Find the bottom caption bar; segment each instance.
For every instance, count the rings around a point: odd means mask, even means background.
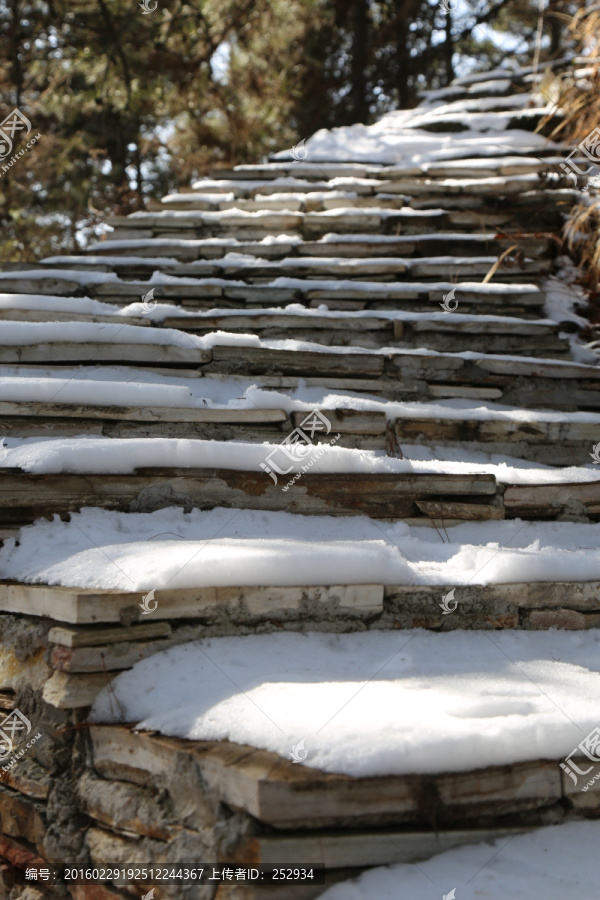
[[[33,883],[86,885],[110,882],[116,885],[182,885],[250,882],[254,885],[307,884],[325,884],[325,868],[323,864],[310,864],[305,866],[263,865],[252,867],[229,866],[221,864],[180,864],[174,865],[158,864],[149,866],[123,865],[90,867],[48,866],[32,866],[17,872],[16,884],[29,884]]]

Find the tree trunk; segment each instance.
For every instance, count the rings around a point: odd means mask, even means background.
[[[353,39],[351,69],[350,101],[352,122],[367,122],[369,115],[369,105],[367,95],[367,75],[366,71],[368,59],[369,33],[368,0],[355,0],[353,14]]]
[[[445,35],[444,50],[445,66],[446,86],[452,82],[455,76],[453,65],[454,46],[452,29],[453,23],[451,10],[446,16]]]

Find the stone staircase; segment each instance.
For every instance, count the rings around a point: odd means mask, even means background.
[[[0,279],[0,418],[5,447],[0,477],[0,719],[18,709],[42,738],[15,764],[0,772],[0,898],[115,900],[144,895],[153,885],[23,885],[23,870],[34,865],[176,865],[196,860],[231,865],[319,865],[324,883],[269,888],[269,897],[306,900],[370,867],[423,860],[450,848],[600,813],[600,793],[574,787],[555,756],[458,771],[356,777],[296,764],[269,750],[227,741],[191,740],[133,728],[131,721],[88,722],[90,707],[115,676],[163,650],[191,641],[294,631],[350,633],[429,628],[442,641],[455,630],[594,630],[600,623],[600,582],[580,579],[574,567],[568,578],[460,584],[460,613],[447,615],[439,601],[457,588],[455,580],[395,583],[371,575],[331,584],[308,569],[303,583],[244,582],[244,569],[232,559],[238,580],[198,586],[157,585],[155,613],[145,619],[139,606],[150,589],[90,586],[49,582],[7,571],[5,554],[27,546],[27,526],[42,518],[40,541],[60,544],[86,507],[125,517],[223,509],[314,518],[316,530],[369,517],[378,529],[401,523],[444,544],[451,530],[476,521],[484,548],[498,523],[592,527],[600,521],[600,481],[588,463],[600,436],[600,368],[572,356],[572,324],[547,318],[544,307],[561,265],[561,228],[579,194],[558,173],[566,152],[533,131],[544,115],[529,97],[536,78],[508,76],[488,84],[475,80],[454,84],[448,103],[430,95],[401,133],[438,146],[437,158],[399,163],[345,160],[306,157],[221,170],[133,215],[108,220],[114,231],[84,254],[4,267]],[[292,433],[305,433],[310,408],[320,421],[308,443],[324,450],[322,461],[283,491],[282,462],[270,477],[267,460]],[[255,900],[266,892],[251,885],[225,883],[200,887],[159,886],[157,897]],[[526,480],[515,478],[514,460],[545,467]],[[464,450],[474,455],[464,471],[454,465]],[[97,548],[103,540],[92,531],[83,537]],[[487,142],[481,118],[494,133]]]

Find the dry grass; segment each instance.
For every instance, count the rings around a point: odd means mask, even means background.
[[[549,88],[557,103],[564,113],[564,118],[552,134],[552,138],[576,146],[600,125],[600,2],[594,2],[585,9],[581,9],[571,20],[568,26],[576,40],[581,54],[571,72],[565,74]],[[587,311],[593,322],[600,323],[600,194],[591,189],[586,199],[574,208],[564,234],[566,244],[571,254],[583,270],[585,285],[590,291],[590,307]],[[600,162],[599,143],[596,143],[595,154]]]

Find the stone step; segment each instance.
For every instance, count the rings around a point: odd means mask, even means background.
[[[192,742],[155,735],[132,734],[122,727],[92,726],[91,733],[94,751],[94,765],[99,772],[109,772],[113,766],[124,766],[157,775],[169,764],[176,768],[178,754],[191,754],[207,788],[216,790],[223,803],[235,810],[242,810],[258,821],[277,830],[372,826],[424,822],[427,815],[422,799],[425,794],[435,798],[436,820],[440,825],[464,827],[467,822],[540,810],[567,800],[567,789],[562,785],[559,760],[540,760],[461,773],[451,773],[434,776],[394,776],[361,778],[325,773],[286,761],[272,753],[226,742]]]
[[[139,213],[126,217],[113,217],[108,222],[114,229],[113,240],[145,239],[155,237],[201,238],[227,236],[250,240],[260,240],[273,234],[298,234],[309,240],[318,238],[330,233],[408,234],[447,231],[519,231],[525,216],[531,231],[560,231],[562,208],[573,192],[566,198],[558,191],[556,203],[549,202],[544,192],[529,192],[519,196],[509,204],[497,200],[493,208],[479,207],[471,211],[464,209],[464,200],[450,201],[448,208],[439,208],[437,201],[431,209],[404,208],[396,210],[377,208],[365,210],[352,206],[320,212],[259,212],[247,213],[242,210],[227,210],[218,212],[196,211],[170,211]]]
[[[485,418],[469,415],[469,410],[447,411],[445,417],[408,414],[392,418],[393,438],[387,431],[385,412],[321,407],[317,410],[330,421],[332,430],[341,436],[336,444],[343,447],[394,451],[394,455],[411,456],[407,448],[415,445],[458,448],[505,455],[547,465],[575,466],[588,464],[600,430],[600,423],[575,421],[568,415],[545,419],[539,415],[524,422],[518,414],[512,419],[491,410]],[[159,437],[277,443],[302,424],[306,412],[286,414],[283,410],[253,407],[247,409],[147,407],[83,405],[67,402],[0,401],[3,437],[57,436],[68,437],[83,434],[116,438]],[[500,399],[501,392],[493,388],[468,395],[464,388],[465,398],[475,401]],[[435,393],[443,400],[447,392],[441,389]],[[277,386],[283,389],[298,385],[281,383]],[[326,439],[315,433],[314,440]]]
[[[346,311],[367,309],[382,310],[404,309],[414,312],[435,312],[453,290],[449,303],[462,313],[542,318],[546,292],[536,284],[496,282],[486,284],[470,281],[403,281],[387,282],[351,280],[345,279],[336,283],[321,279],[290,279],[283,288],[277,280],[266,284],[230,284],[224,279],[199,278],[195,284],[180,282],[166,275],[163,283],[151,283],[155,302],[177,304],[188,310],[271,307],[299,303],[315,308],[325,305],[328,309]],[[13,294],[24,294],[38,297],[40,311],[44,308],[43,297],[87,297],[120,306],[128,305],[142,299],[150,289],[150,281],[98,281],[84,271],[71,274],[66,268],[63,275],[43,277],[44,273],[17,272],[0,280],[4,298]],[[147,322],[140,315],[141,325]]]
[[[299,486],[289,493],[283,491],[285,474],[275,484],[264,471],[165,467],[139,468],[132,474],[33,474],[7,467],[0,469],[0,525],[7,526],[31,522],[40,516],[74,512],[88,506],[130,512],[147,512],[172,506],[203,509],[219,507],[295,512],[305,515],[365,515],[390,520],[440,518],[477,521],[504,518],[502,499],[494,476],[485,474],[463,475],[397,473],[393,474],[304,473]],[[595,509],[595,487],[589,483],[582,486],[582,503],[591,495],[590,505]],[[267,467],[276,465],[268,458],[279,451],[277,445],[265,458]],[[558,504],[554,513],[559,514],[562,508]],[[289,459],[283,458],[290,473]],[[519,491],[512,495],[517,504]],[[548,492],[540,501],[547,502]]]
[[[22,437],[42,436],[69,437],[83,434],[116,438],[146,437],[277,443],[292,432],[296,425],[296,418],[278,409],[253,407],[244,409],[226,407],[216,408],[133,407],[124,405],[104,406],[62,402],[0,401],[1,433],[4,437]],[[332,429],[340,436],[336,445],[351,448],[386,450],[386,417],[382,411],[358,411],[339,407],[326,413]],[[306,412],[299,417],[306,418]]]
[[[408,166],[370,166],[363,170],[364,175],[357,176],[345,171],[330,178],[327,164],[322,165],[320,173],[316,166],[303,167],[299,162],[285,168],[285,174],[281,176],[282,164],[244,171],[243,167],[229,175],[227,170],[216,170],[214,176],[201,179],[192,184],[191,191],[202,193],[232,193],[237,197],[252,197],[258,194],[270,194],[288,191],[307,193],[312,191],[343,190],[369,194],[380,188],[383,182],[408,178],[437,179],[459,178],[471,179],[475,176],[481,179],[508,176],[534,174],[552,166],[557,168],[565,157],[555,155],[543,158],[539,157],[513,155],[479,158],[451,159]],[[257,174],[260,170],[265,174],[261,179]]]
[[[282,454],[278,463],[271,460],[281,448],[277,445],[265,457],[265,471],[164,466],[138,468],[131,474],[71,473],[31,474],[14,467],[0,469],[0,524],[5,527],[31,522],[40,516],[65,515],[89,506],[126,512],[145,512],[176,506],[187,510],[219,507],[292,512],[304,515],[363,515],[395,521],[441,520],[446,522],[499,520],[504,518],[555,519],[573,516],[584,521],[598,521],[600,517],[600,481],[499,485],[492,474],[388,473],[304,473],[288,494],[285,479],[293,470],[288,457]],[[279,466],[284,463],[287,467],[283,472]]]
[[[509,254],[499,262],[496,256],[476,256],[458,257],[444,256],[414,259],[402,257],[394,258],[375,257],[358,259],[338,258],[332,254],[329,258],[313,257],[286,258],[282,260],[266,261],[253,258],[249,260],[218,260],[193,262],[175,265],[161,264],[161,274],[178,278],[217,278],[242,280],[252,284],[267,282],[279,277],[298,278],[315,278],[331,280],[356,279],[365,281],[380,279],[398,281],[405,279],[434,278],[439,279],[484,276],[495,266],[495,278],[530,280],[532,276],[547,275],[552,271],[552,261],[548,259],[517,259]],[[148,279],[156,268],[156,263],[151,259],[130,264],[115,265],[107,261],[89,261],[84,257],[59,257],[50,260],[49,265],[54,269],[115,272],[123,279]]]
[[[342,357],[346,362],[353,360],[352,369],[341,370],[342,363],[331,354],[246,347],[214,346],[212,352],[212,360],[206,367],[207,374],[284,375],[344,375],[370,378],[370,385],[364,389],[377,389],[379,378],[398,379],[406,391],[416,399],[427,400],[439,397],[440,388],[448,389],[446,396],[459,396],[464,388],[489,388],[502,392],[499,401],[508,405],[538,408],[556,408],[568,411],[600,409],[600,371],[597,367],[547,360],[519,360],[509,357],[483,355],[475,359],[466,359],[460,356],[422,354],[418,352],[400,352],[383,355],[350,353]],[[459,393],[452,393],[454,387]]]
[[[263,193],[255,189],[243,201],[238,192],[222,193],[213,193],[210,189],[202,191],[197,185],[195,191],[170,194],[158,201],[149,201],[146,208],[150,212],[166,210],[188,210],[215,211],[231,209],[242,209],[247,212],[268,211],[290,211],[315,212],[352,206],[358,209],[380,208],[389,209],[398,209],[406,205],[407,198],[427,196],[443,196],[447,201],[450,197],[475,196],[488,203],[490,198],[503,197],[538,189],[541,181],[536,172],[511,176],[475,177],[449,178],[433,179],[426,177],[376,181],[368,193],[355,191],[350,183],[344,189],[336,187],[297,192],[284,187],[278,192]],[[549,194],[558,187],[558,175],[555,181],[545,185]],[[543,169],[541,162],[539,172]]]
[[[179,371],[187,376],[191,373],[213,376],[264,376],[262,380],[267,386],[291,385],[290,377],[316,379],[325,386],[323,379],[337,379],[332,384],[400,399],[404,397],[421,400],[455,397],[483,396],[516,407],[561,409],[566,412],[600,410],[600,370],[596,367],[546,358],[535,359],[483,354],[467,358],[446,353],[393,350],[387,353],[333,350],[285,350],[222,344],[215,345],[209,350],[165,344],[119,343],[117,338],[83,342],[65,342],[57,333],[55,340],[38,343],[25,344],[0,346],[0,362],[7,364],[32,365],[53,365],[58,358],[64,363],[96,364],[105,362],[144,366],[156,371]]]
[[[99,867],[121,859],[148,866],[171,859],[183,859],[185,851],[169,856],[166,834],[178,852],[171,833],[184,813],[189,836],[199,844],[208,839],[200,837],[223,827],[222,819],[236,826],[235,836],[216,850],[219,863],[234,867],[286,862],[290,865],[324,867],[315,884],[269,888],[274,900],[309,900],[320,896],[325,886],[356,876],[362,868],[401,861],[416,863],[448,848],[500,837],[507,839],[539,826],[597,814],[598,800],[589,796],[586,809],[570,807],[576,796],[561,776],[560,760],[541,760],[464,772],[419,776],[350,778],[307,769],[266,751],[227,742],[193,742],[144,733],[133,734],[127,727],[92,725],[94,775],[83,775],[78,791],[87,813],[96,823],[87,834],[92,863]],[[264,894],[264,888],[220,884],[215,896],[221,900],[256,900]],[[160,783],[171,805],[156,803],[154,785]],[[164,829],[163,841],[157,841],[158,829]]]
[[[231,333],[256,334],[265,340],[293,338],[326,346],[341,345],[373,349],[387,347],[426,348],[442,352],[472,351],[558,358],[570,357],[570,346],[567,339],[558,337],[559,325],[526,322],[482,321],[454,315],[446,321],[440,313],[430,319],[406,318],[386,319],[380,314],[375,317],[339,317],[289,314],[241,315],[218,315],[216,310],[214,315],[185,319],[178,317],[165,320],[164,326],[203,335],[219,330]]]
[[[240,242],[230,239],[181,240],[164,238],[135,241],[100,241],[90,246],[89,253],[92,257],[107,256],[112,266],[127,265],[118,261],[120,256],[129,256],[154,258],[158,255],[183,260],[216,259],[233,252],[269,259],[300,256],[329,256],[357,258],[367,257],[394,256],[408,257],[452,254],[463,255],[500,254],[516,244],[524,255],[530,258],[548,256],[552,246],[551,236],[519,233],[507,237],[491,232],[487,234],[450,233],[385,236],[356,234],[348,236],[335,235],[316,241],[293,240],[264,243],[253,241]],[[14,263],[14,268],[31,268],[26,263]],[[7,271],[13,267],[5,263],[2,268]],[[85,256],[73,257],[84,260]],[[47,262],[60,257],[51,257]]]
[[[548,465],[576,466],[589,463],[591,452],[600,435],[600,425],[574,421],[566,414],[561,421],[514,420],[494,416],[484,419],[469,416],[469,410],[456,411],[452,418],[403,416],[395,419],[393,425],[398,446],[421,445],[440,447],[453,447],[505,455]]]
[[[84,312],[80,313],[39,309],[32,309],[18,308],[15,303],[15,308],[0,307],[0,321],[41,322],[88,322],[104,324],[115,324],[115,315],[103,315],[89,314]],[[151,326],[152,323],[139,316],[119,316],[118,323],[124,325],[128,324],[144,326]]]
[[[172,588],[157,589],[152,593],[157,605],[149,623],[139,606],[148,592],[70,588],[53,585],[0,583],[0,612],[53,620],[46,642],[52,654],[52,666],[65,672],[80,673],[115,671],[131,667],[135,661],[154,652],[154,642],[163,641],[165,646],[191,640],[187,620],[202,624],[202,634],[239,634],[249,626],[261,621],[275,631],[282,622],[287,629],[326,631],[333,620],[338,631],[426,628],[435,630],[516,628],[534,630],[558,627],[568,630],[597,629],[600,618],[600,583],[595,581],[567,582],[524,582],[456,585],[352,585]],[[443,613],[440,603],[454,589],[461,607],[459,617]]]

